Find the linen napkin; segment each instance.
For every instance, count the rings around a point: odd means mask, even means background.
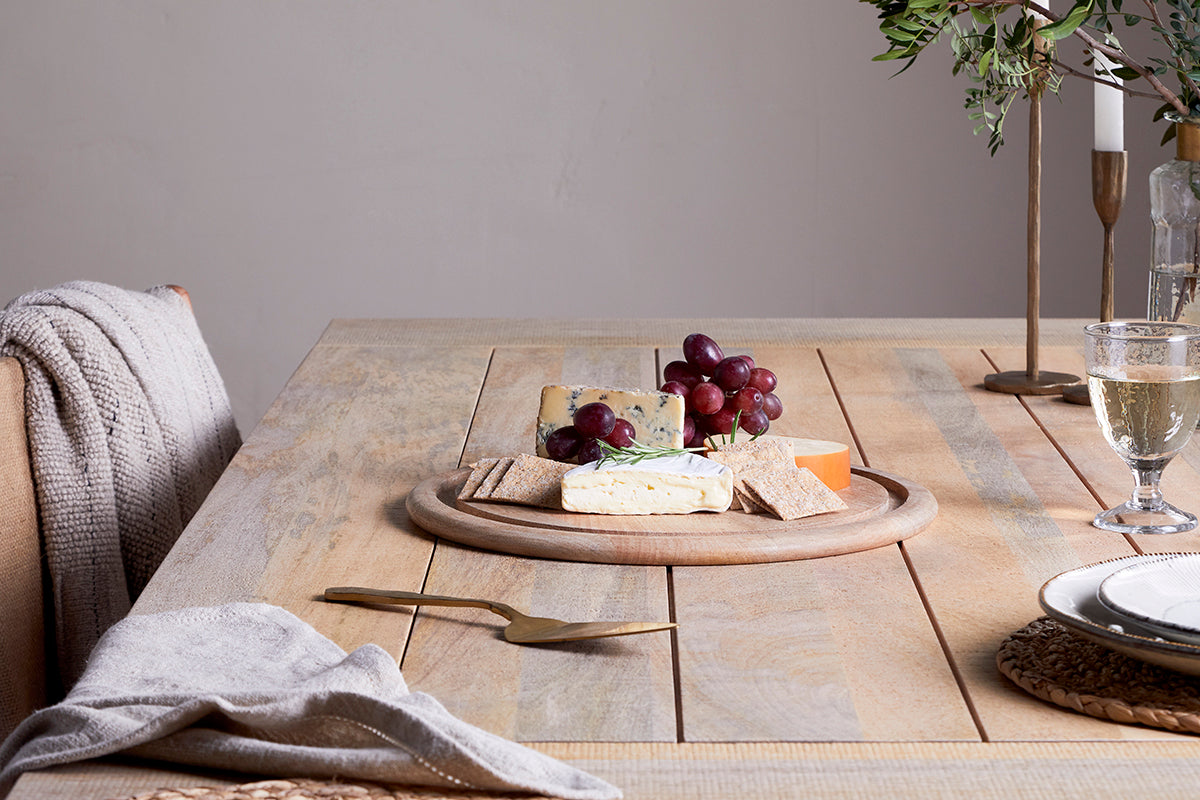
[[[0,796],[6,793],[21,772],[120,752],[174,763],[288,777],[344,777],[382,782],[466,789],[528,792],[581,800],[605,800],[622,796],[617,788],[582,771],[458,720],[428,694],[409,692],[395,661],[381,648],[370,643],[347,655],[340,647],[282,608],[264,604],[235,603],[216,607],[197,607],[123,619],[102,636],[82,677],[63,702],[29,716],[0,747]]]

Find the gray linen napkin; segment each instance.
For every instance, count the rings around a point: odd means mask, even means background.
[[[349,654],[286,610],[265,604],[238,603],[127,617],[109,629],[97,645],[80,680],[63,702],[32,715],[0,746],[0,796],[6,793],[21,772],[121,752],[170,762],[286,777],[339,777],[450,788],[529,792],[582,800],[605,800],[622,796],[617,788],[580,770],[458,720],[429,695],[409,692],[393,659],[379,646],[366,645]]]

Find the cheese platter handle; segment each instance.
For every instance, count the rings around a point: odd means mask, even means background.
[[[521,614],[509,606],[499,602],[480,599],[450,597],[395,590],[386,590],[356,587],[332,587],[325,590],[324,596],[327,601],[350,603],[372,603],[420,606],[469,607],[485,608],[511,621]]]

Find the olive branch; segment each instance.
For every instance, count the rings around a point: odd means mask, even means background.
[[[964,103],[968,118],[976,122],[975,133],[989,132],[989,150],[993,155],[1004,142],[1003,124],[1013,102],[1046,92],[1057,93],[1065,75],[1116,87],[1129,96],[1163,100],[1153,117],[1156,121],[1169,113],[1184,118],[1200,112],[1200,0],[1077,0],[1068,11],[1060,15],[1031,0],[859,0],[878,9],[879,27],[888,43],[888,50],[874,58],[879,61],[898,60],[906,62],[896,75],[903,73],[926,48],[947,35],[954,58],[953,75],[965,73],[971,81]],[[1138,57],[1124,48],[1117,33],[1148,24],[1165,52]],[[1063,57],[1061,43],[1073,38],[1084,44],[1080,63],[1073,64]],[[1093,67],[1095,54],[1102,54],[1114,66],[1097,76]],[[1142,82],[1150,89],[1139,89],[1116,80]],[[1164,143],[1174,135],[1173,125],[1163,137]],[[1178,82],[1178,91],[1171,89],[1166,81]]]

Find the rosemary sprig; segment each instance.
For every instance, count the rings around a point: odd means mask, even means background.
[[[624,465],[635,464],[649,458],[655,458],[679,455],[689,452],[703,451],[704,447],[676,448],[661,446],[645,445],[633,440],[631,444],[625,447],[616,447],[602,440],[596,440],[604,454],[597,462],[597,467],[610,463],[616,465]]]
[[[740,422],[741,410],[738,410],[733,421],[730,434],[727,439],[725,434],[721,434],[722,443],[731,445],[735,443],[736,439],[736,435]],[[706,438],[709,443],[709,449],[718,450],[718,445],[711,435]],[[765,433],[765,430],[752,435],[750,441],[754,441]]]

